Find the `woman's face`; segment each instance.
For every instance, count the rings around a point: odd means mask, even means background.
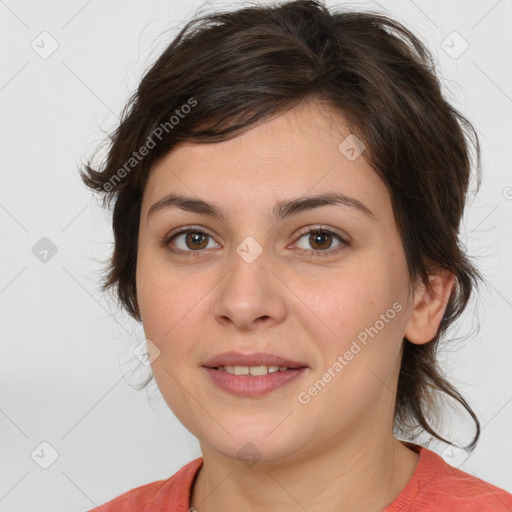
[[[265,461],[284,459],[292,461],[321,449],[340,438],[362,439],[381,431],[390,436],[402,341],[410,315],[409,284],[405,258],[386,187],[361,154],[345,124],[317,105],[304,103],[289,112],[250,129],[234,139],[217,143],[182,143],[153,167],[143,198],[138,246],[137,296],[146,337],[158,348],[151,368],[165,400],[181,422],[208,448],[233,459],[249,455]],[[267,353],[299,364],[303,370],[287,370],[284,375],[234,376],[221,369],[206,369],[207,361],[229,350],[244,355]],[[208,214],[205,208],[180,207],[168,201],[148,210],[171,193],[215,205],[225,217]],[[286,208],[284,204],[328,194],[343,194],[354,202],[333,204],[303,203],[303,208]],[[238,393],[217,385],[220,380],[238,388]],[[266,387],[270,381],[278,386],[271,390]]]

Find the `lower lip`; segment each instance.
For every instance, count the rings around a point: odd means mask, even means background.
[[[226,391],[239,396],[248,397],[258,397],[266,394],[296,379],[300,376],[304,374],[307,369],[306,367],[281,371],[259,376],[242,376],[230,374],[224,371],[211,368],[203,367],[217,386]]]

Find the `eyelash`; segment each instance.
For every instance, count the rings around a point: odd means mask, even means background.
[[[326,251],[300,249],[302,255],[310,254],[312,256],[330,256],[351,244],[347,241],[338,233],[320,226],[318,227],[305,229],[300,231],[297,241],[307,234],[316,233],[320,233],[334,236],[342,243],[334,249],[324,250]],[[192,233],[198,233],[213,238],[210,234],[200,229],[195,228],[192,226],[188,226],[175,233],[172,233],[159,240],[159,245],[164,247],[172,253],[178,254],[182,254],[188,257],[199,257],[202,250],[189,251],[177,250],[170,248],[170,244],[173,239],[183,234]]]

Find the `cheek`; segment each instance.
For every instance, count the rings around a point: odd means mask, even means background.
[[[194,317],[197,313],[197,309],[200,304],[201,293],[196,284],[179,277],[179,270],[170,272],[159,258],[143,252],[139,257],[137,264],[137,298],[142,319],[145,335],[158,346],[163,353],[173,347],[169,340],[175,339],[178,332],[182,335],[184,330],[195,324]]]
[[[396,301],[400,301],[402,293],[401,287],[390,270],[385,268],[381,265],[376,264],[363,268],[357,268],[353,266],[346,271],[331,276],[323,286],[305,287],[302,292],[307,299],[307,303],[313,306],[320,317],[330,329],[332,336],[344,339],[354,337],[358,332],[375,323]]]
[[[180,268],[175,265],[171,267],[161,255],[141,254],[137,269],[137,294],[145,336],[157,346],[160,352],[160,357],[154,361],[152,367],[155,378],[165,398],[174,401],[172,408],[179,407],[183,397],[183,385],[188,389],[194,388],[196,376],[194,372],[201,366],[204,353],[201,347],[211,344],[212,340],[219,339],[219,334],[212,332],[212,298],[218,290],[217,286],[222,277],[212,272],[189,268]]]
[[[138,293],[140,310],[143,321],[145,336],[150,339],[159,347],[162,352],[173,352],[182,351],[186,352],[192,348],[192,344],[185,341],[196,339],[205,313],[206,302],[202,299],[206,292],[202,288],[194,287],[193,283],[159,277],[158,279],[147,279],[142,290]],[[175,342],[180,339],[180,343]]]
[[[309,295],[319,308],[321,318],[330,331],[327,335],[317,339],[320,344],[320,351],[323,355],[323,364],[330,369],[341,356],[343,369],[338,365],[332,371],[339,370],[357,381],[371,370],[378,376],[385,376],[395,364],[402,341],[405,308],[403,283],[394,270],[381,261],[363,269],[355,269],[339,278],[331,280],[329,287],[322,290],[310,290]]]
[[[344,282],[343,290],[336,289],[326,303],[326,314],[325,321],[335,333],[317,340],[322,362],[304,391],[303,400],[311,400],[311,406],[305,407],[310,413],[314,410],[322,410],[324,415],[323,421],[328,425],[335,425],[342,421],[355,421],[371,411],[377,410],[378,404],[381,399],[387,400],[392,398],[393,380],[399,361],[402,336],[403,308],[397,292],[390,284],[381,282],[380,288],[376,286],[375,276],[366,275],[359,278],[355,277]]]
[[[179,272],[168,272],[154,260],[151,262],[142,258],[137,272],[138,278],[137,294],[146,338],[150,339],[159,349],[159,355],[151,364],[153,375],[165,401],[176,416],[184,426],[194,433],[195,425],[189,421],[197,415],[204,415],[204,411],[192,397],[191,391],[195,389],[197,377],[190,367],[200,365],[195,342],[200,336],[202,320],[205,314],[206,303],[200,299],[207,293],[207,286],[179,277]]]

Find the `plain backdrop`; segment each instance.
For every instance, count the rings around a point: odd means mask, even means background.
[[[133,387],[147,374],[132,354],[134,346],[143,339],[141,327],[117,310],[99,290],[99,272],[112,247],[110,212],[103,210],[79,181],[78,166],[115,126],[122,108],[142,74],[200,6],[203,11],[237,7],[230,2],[91,0],[42,1],[0,1],[1,56],[0,61],[0,154],[1,170],[0,207],[2,264],[0,268],[0,511],[5,512],[85,511],[141,484],[168,477],[200,454],[198,442],[169,411],[154,384],[142,392]],[[512,350],[509,322],[512,315],[512,279],[510,271],[512,248],[512,127],[512,74],[510,64],[512,1],[385,0],[381,2],[327,2],[327,6],[338,5],[388,12],[420,36],[436,57],[445,94],[477,127],[482,143],[483,182],[480,192],[470,203],[460,236],[487,281],[451,335],[462,338],[441,355],[444,369],[477,412],[484,428],[477,449],[466,459],[459,453],[453,462],[462,469],[511,492]],[[465,433],[463,419],[453,419],[452,435]],[[448,459],[454,455],[438,444],[434,447]]]

